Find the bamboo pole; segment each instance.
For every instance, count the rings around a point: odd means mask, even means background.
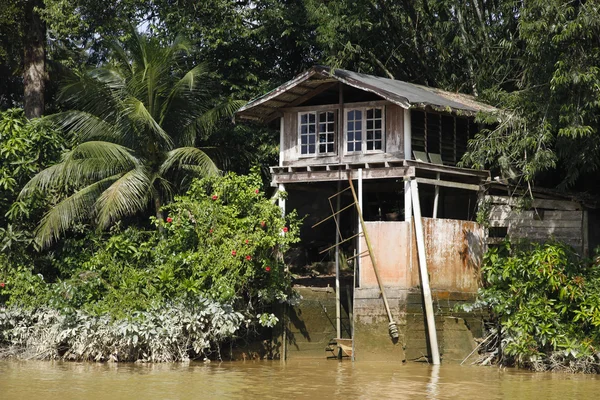
[[[366,227],[358,200],[351,177],[348,178],[355,204],[356,204],[358,216],[362,227],[363,233],[375,274],[380,290],[389,321],[389,332],[393,339],[397,339],[399,336],[397,327],[393,319],[386,294],[376,265],[376,262]]]
[[[414,216],[414,220],[417,243],[417,247],[422,289],[424,299],[428,332],[429,341],[431,352],[432,363],[436,365],[440,364],[440,359],[435,322],[433,309],[433,305],[426,260],[425,245],[420,206],[417,181],[410,181],[410,189],[412,200],[412,208]]]

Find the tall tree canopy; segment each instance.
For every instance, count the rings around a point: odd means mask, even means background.
[[[215,173],[218,169],[205,152],[194,146],[198,133],[212,127],[222,116],[229,115],[242,104],[234,101],[214,106],[215,86],[208,77],[210,72],[205,65],[197,65],[185,73],[185,57],[190,50],[186,41],[179,39],[165,47],[156,39],[134,33],[131,40],[124,44],[113,43],[109,64],[73,76],[62,88],[61,97],[71,110],[52,116],[68,133],[74,136],[77,145],[65,154],[61,162],[37,174],[23,189],[21,197],[29,195],[32,191],[53,189],[71,193],[46,212],[36,232],[37,241],[43,245],[48,245],[75,223],[93,218],[98,227],[105,228],[118,219],[145,210],[153,204],[157,218],[162,218],[160,208],[181,186],[189,176]]]

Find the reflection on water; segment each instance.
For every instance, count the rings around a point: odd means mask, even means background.
[[[36,399],[51,400],[141,399],[277,398],[300,399],[344,398],[351,399],[534,399],[576,399],[597,398],[600,381],[599,376],[538,373],[500,369],[493,367],[477,367],[450,365],[432,366],[419,364],[357,363],[324,360],[299,362],[257,362],[166,364],[104,364],[48,362],[0,362],[0,400]]]

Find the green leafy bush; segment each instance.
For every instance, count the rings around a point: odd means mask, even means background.
[[[560,243],[532,244],[527,249],[513,247],[508,241],[501,246],[490,249],[484,257],[483,272],[486,287],[480,290],[477,306],[487,307],[499,328],[500,338],[497,342],[496,354],[499,362],[538,369],[567,369],[588,371],[597,369],[598,353],[600,346],[600,267],[598,260],[594,261],[581,259],[570,247]]]
[[[100,326],[99,318],[112,324],[148,322],[148,314],[162,309],[165,313],[175,312],[179,303],[193,308],[205,301],[227,308],[244,317],[234,319],[236,326],[225,331],[229,334],[216,334],[213,330],[223,328],[216,325],[204,325],[203,337],[221,340],[240,329],[250,329],[252,325],[273,326],[278,320],[271,313],[272,304],[294,301],[290,278],[283,260],[283,254],[291,243],[298,241],[299,220],[293,212],[284,218],[279,207],[262,193],[260,175],[254,173],[245,177],[232,174],[193,181],[188,192],[163,208],[166,217],[163,221],[152,218],[152,222],[160,229],[145,230],[137,227],[122,228],[118,223],[108,234],[89,231],[84,235],[66,240],[55,254],[48,256],[55,275],[51,278],[34,272],[33,266],[7,262],[0,265],[0,300],[10,309],[34,315],[42,308],[58,318],[83,314],[93,326]],[[80,358],[107,358],[104,350],[92,356],[69,352]],[[64,323],[57,320],[46,321],[56,327],[63,327]],[[45,319],[36,319],[35,324],[42,324]],[[0,325],[7,323],[0,314]],[[15,336],[9,332],[11,344]],[[138,335],[140,343],[148,344]],[[72,344],[64,345],[71,350]]]

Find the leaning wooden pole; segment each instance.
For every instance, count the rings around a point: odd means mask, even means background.
[[[417,181],[410,181],[410,189],[412,200],[412,207],[414,218],[420,274],[421,280],[421,284],[425,306],[427,324],[429,341],[431,352],[432,363],[436,365],[440,364],[440,358],[437,338],[437,334],[434,316],[432,298],[427,267],[424,236],[418,190]]]
[[[376,262],[367,231],[358,200],[351,177],[348,178],[348,179],[360,222],[367,247],[373,268],[380,290],[389,321],[389,334],[394,339],[398,339],[399,337],[398,329],[392,315],[384,288],[377,269]]]

